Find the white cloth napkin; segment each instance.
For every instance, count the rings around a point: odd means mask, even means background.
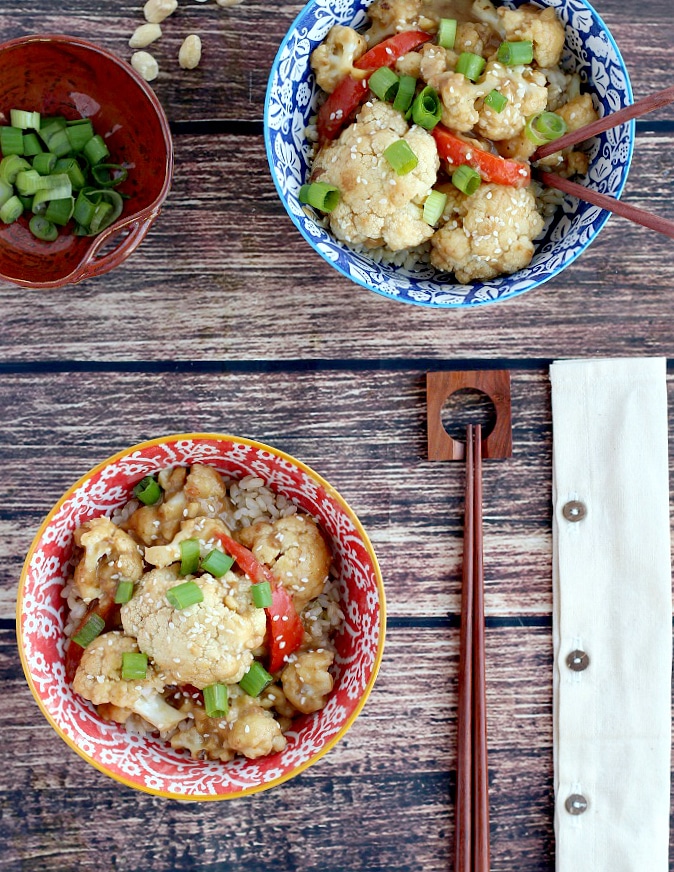
[[[551,365],[553,435],[553,581],[555,821],[557,872],[668,872],[671,732],[672,611],[669,502],[666,363],[663,358],[564,360]],[[586,668],[575,671],[566,663],[569,653],[582,651],[589,659]],[[567,520],[563,507],[576,503],[572,518],[585,514],[580,520]],[[586,660],[575,654],[582,667]]]

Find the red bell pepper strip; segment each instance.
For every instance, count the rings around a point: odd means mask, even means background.
[[[96,614],[105,621],[105,631],[109,628],[112,622],[112,617],[116,609],[116,605],[113,598],[98,598],[91,601],[77,627],[71,636],[65,656],[65,673],[66,679],[71,685],[82,658],[85,649],[71,639],[79,633],[93,614]]]
[[[255,584],[266,580],[270,583],[272,594],[272,605],[265,609],[267,620],[269,659],[268,671],[273,674],[280,670],[288,657],[298,649],[302,643],[304,630],[294,605],[290,592],[277,581],[271,569],[256,558],[253,552],[224,533],[219,532],[214,535],[230,555],[234,557],[239,566]]]
[[[517,187],[524,187],[528,185],[531,179],[530,168],[528,164],[505,158],[482,149],[457,136],[441,124],[437,124],[431,132],[435,139],[438,151],[439,157],[455,167],[465,164],[475,168],[484,181],[496,184]]]
[[[335,139],[339,133],[365,98],[369,90],[368,83],[369,75],[359,78],[349,75],[344,78],[319,109],[317,123],[319,144]],[[392,67],[399,58],[431,39],[431,35],[423,31],[404,31],[386,39],[368,51],[354,62],[354,67],[370,73],[383,66]]]

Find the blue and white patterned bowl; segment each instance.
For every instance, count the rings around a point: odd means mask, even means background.
[[[366,22],[366,10],[372,0],[310,0],[290,28],[279,49],[270,73],[265,106],[264,129],[266,150],[274,182],[288,214],[309,244],[344,276],[378,294],[399,301],[435,308],[454,308],[505,300],[544,284],[571,263],[590,245],[610,215],[594,206],[567,196],[537,243],[531,265],[515,274],[465,286],[448,280],[448,275],[425,265],[413,269],[376,263],[367,256],[353,252],[308,215],[296,197],[309,173],[310,148],[304,132],[316,110],[319,93],[309,63],[310,54],[336,23],[361,28]],[[579,72],[590,88],[601,116],[633,103],[630,81],[622,57],[607,27],[589,3],[579,0],[546,0],[536,5],[553,6],[567,29],[564,69]],[[626,181],[633,150],[634,121],[599,135],[591,142],[589,175],[585,184],[599,192],[619,197]],[[517,0],[506,5],[519,6],[526,0]]]

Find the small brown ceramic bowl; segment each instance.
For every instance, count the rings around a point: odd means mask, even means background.
[[[62,115],[69,119],[90,117],[96,132],[104,138],[114,161],[127,167],[128,178],[118,189],[125,197],[124,209],[119,219],[96,237],[77,236],[66,226],[54,242],[44,242],[33,237],[23,216],[13,224],[0,226],[0,278],[19,285],[34,288],[56,288],[108,272],[123,262],[139,245],[159,213],[170,188],[173,168],[173,145],[166,116],[154,92],[127,62],[88,41],[64,35],[25,36],[0,45],[0,111],[8,118],[12,108],[38,111],[44,115]]]

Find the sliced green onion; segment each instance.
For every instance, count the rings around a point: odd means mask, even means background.
[[[398,89],[393,102],[393,108],[404,113],[409,109],[413,102],[417,81],[413,76],[406,75],[402,75],[399,79]]]
[[[453,185],[468,196],[472,196],[480,186],[481,182],[481,178],[478,172],[473,168],[467,165],[460,165],[453,173],[451,178]]]
[[[457,19],[452,19],[442,18],[440,20],[437,35],[437,41],[440,46],[447,49],[453,49],[455,42],[457,26]]]
[[[418,125],[428,130],[433,129],[440,120],[442,113],[442,105],[436,90],[430,86],[428,84],[416,97],[412,105],[412,120]]]
[[[464,52],[459,55],[455,69],[456,73],[462,74],[472,82],[476,82],[483,70],[486,64],[485,59],[479,55],[468,52]]]
[[[187,581],[171,588],[166,591],[166,598],[174,609],[181,610],[203,601],[203,593],[200,587],[193,581]]]
[[[14,223],[22,214],[24,210],[23,204],[17,195],[12,195],[0,208],[0,221],[6,224]]]
[[[340,196],[340,192],[336,187],[324,182],[316,182],[308,184],[302,185],[299,191],[298,196],[299,201],[327,213],[332,212],[339,202]]]
[[[418,159],[409,145],[405,140],[400,139],[390,144],[384,151],[383,155],[391,166],[395,171],[397,175],[405,175],[412,171],[418,164]]]
[[[29,225],[29,230],[38,240],[50,242],[55,241],[58,237],[58,229],[53,223],[49,221],[41,214],[35,214],[30,218]]]
[[[104,161],[104,160],[111,155],[101,135],[96,134],[89,140],[83,148],[83,153],[89,162],[91,166],[93,166]]]
[[[17,176],[20,171],[30,169],[30,164],[22,157],[15,154],[4,157],[0,163],[0,178],[4,181],[14,186]]]
[[[16,109],[10,109],[10,123],[12,127],[23,129],[27,129],[40,130],[40,113],[35,111],[28,111]]]
[[[67,175],[74,190],[79,190],[86,185],[86,180],[78,161],[72,157],[58,159],[54,168],[54,172]]]
[[[122,652],[122,663],[121,674],[122,680],[127,681],[142,680],[147,677],[147,672],[148,658],[147,654],[139,652]]]
[[[77,153],[81,152],[89,141],[94,137],[94,129],[90,119],[82,119],[75,123],[69,123],[66,127],[66,134],[70,143],[71,150]]]
[[[239,687],[248,695],[252,697],[256,697],[268,686],[272,683],[273,678],[262,665],[257,661],[253,661],[248,671],[239,682]]]
[[[51,116],[41,119],[39,131],[41,137],[47,145],[50,137],[60,130],[65,129],[66,125],[66,121],[64,117],[60,116]]]
[[[84,648],[85,648],[101,633],[105,626],[105,622],[102,617],[95,613],[90,615],[83,627],[76,635],[72,637],[72,641]]]
[[[505,108],[508,102],[508,98],[504,95],[495,89],[493,89],[488,93],[484,99],[484,105],[491,109],[497,113],[501,113]]]
[[[125,181],[128,176],[128,171],[120,165],[116,164],[99,164],[91,167],[91,173],[97,185],[104,188],[113,187]]]
[[[383,66],[372,73],[369,78],[368,83],[370,89],[380,100],[390,102],[394,99],[399,83],[399,78],[392,70],[385,66]]]
[[[447,194],[437,190],[432,190],[424,202],[423,213],[423,218],[424,222],[431,226],[435,226],[443,213],[447,202]]]
[[[38,137],[36,134],[31,132],[23,135],[23,152],[25,156],[33,157],[43,152],[42,146]]]
[[[92,201],[83,189],[78,194],[75,205],[73,217],[77,225],[82,226],[88,230],[94,215],[96,204]],[[161,487],[157,484],[158,491],[152,490],[150,494],[156,494],[156,498],[151,502],[146,502],[134,488],[134,494],[143,502],[149,505],[153,504],[161,497]],[[154,480],[151,475],[142,481]]]
[[[115,595],[114,602],[118,604],[128,603],[132,598],[134,587],[134,582],[130,580],[120,580],[118,583]]]
[[[254,605],[258,608],[268,608],[273,604],[271,586],[268,581],[259,582],[259,583],[252,584],[251,589],[251,594]]]
[[[180,548],[181,561],[180,574],[185,575],[194,574],[199,567],[200,547],[199,539],[191,538],[180,541]]]
[[[48,205],[44,213],[44,218],[56,225],[65,226],[72,216],[74,208],[74,198],[72,197],[51,200]]]
[[[229,708],[228,699],[228,690],[227,685],[220,683],[216,683],[203,688],[204,707],[207,717],[218,718],[225,717],[228,713]]]
[[[510,42],[506,41],[501,43],[497,52],[497,59],[500,63],[511,66],[531,64],[533,60],[533,42],[528,40]]]
[[[234,563],[234,558],[217,549],[213,549],[201,562],[201,568],[216,578],[222,577],[231,567]]]
[[[0,129],[0,150],[4,156],[14,154],[19,155],[23,155],[24,151],[23,136],[23,131],[19,128],[4,125]]]
[[[55,154],[48,152],[43,152],[33,157],[32,166],[39,174],[46,175],[52,172],[56,165],[58,159]]]
[[[4,181],[0,177],[0,207],[11,198],[14,194],[14,189],[12,185]]]
[[[68,138],[66,129],[62,128],[55,131],[49,138],[47,143],[49,151],[55,154],[59,157],[63,157],[71,151],[71,146]]]
[[[141,481],[136,484],[133,490],[133,495],[145,505],[153,505],[157,503],[161,497],[163,492],[161,487],[154,476],[149,475],[144,477]]]
[[[67,174],[55,173],[45,176],[41,175],[34,169],[20,171],[17,175],[15,183],[18,192],[26,197],[42,191],[48,191],[52,194],[45,199],[58,199],[72,195],[72,186]]]
[[[556,113],[548,111],[544,111],[527,119],[525,127],[525,134],[530,141],[537,145],[542,145],[559,138],[567,131],[567,125],[564,119]]]

